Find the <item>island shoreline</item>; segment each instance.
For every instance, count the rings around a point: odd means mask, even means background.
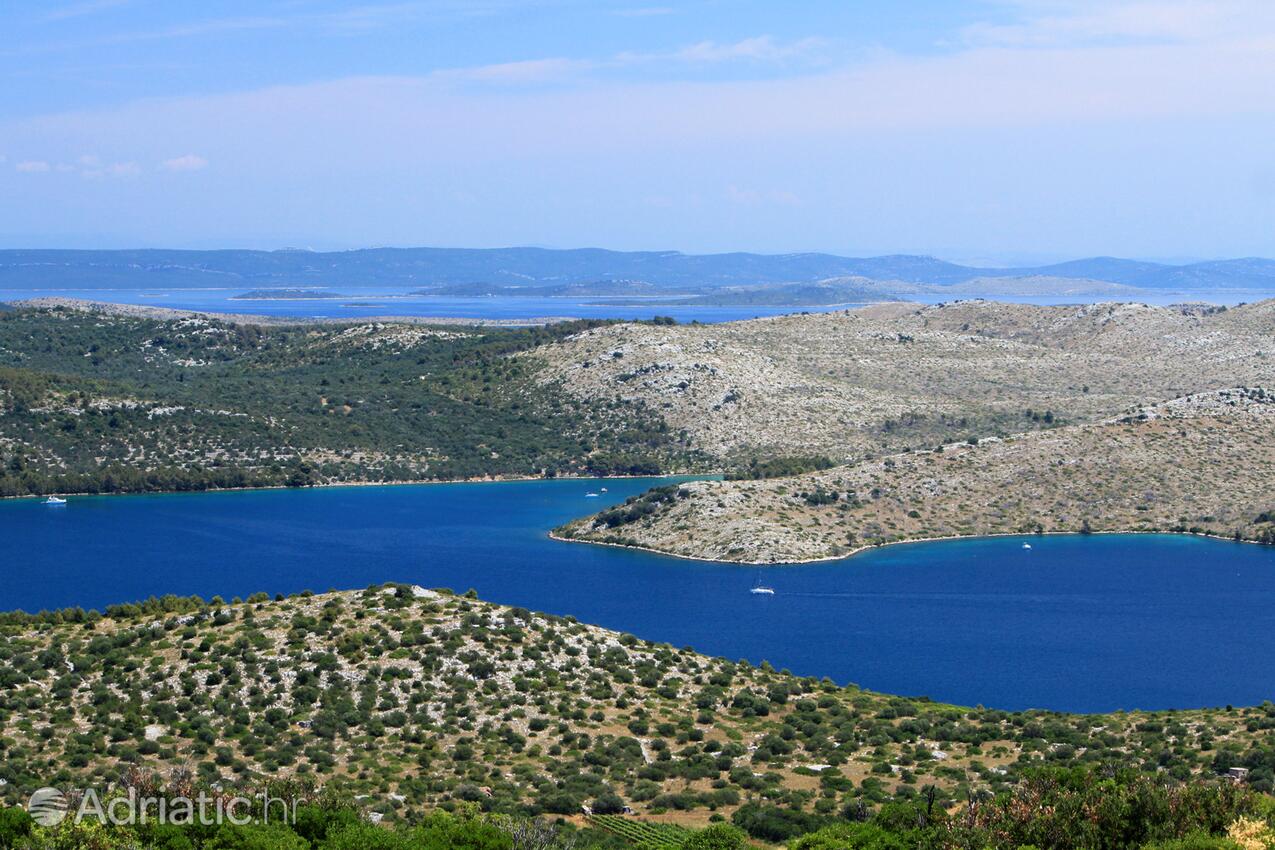
[[[777,567],[796,566],[845,560],[855,557],[865,552],[899,545],[953,541],[1021,537],[1128,535],[1161,535],[1212,539],[1220,541],[1265,546],[1275,545],[1259,541],[1220,535],[1187,531],[1141,530],[1110,530],[1096,531],[998,532],[994,533],[911,538],[861,546],[840,555],[785,561],[751,561],[720,559],[681,554],[645,546],[562,536],[551,530],[547,536],[555,541],[627,549],[702,563],[732,565],[751,567]]]
[[[78,491],[57,491],[35,494],[0,496],[0,503],[28,500],[41,501],[51,496],[66,497],[112,497],[116,496],[169,495],[289,490],[303,491],[322,490],[345,487],[393,487],[417,485],[491,484],[561,480],[570,481],[592,481],[680,478],[691,478],[699,480],[712,480],[727,473],[723,471],[681,472],[595,476],[571,475],[543,476],[508,476],[423,480],[404,479],[383,481],[361,480],[327,482],[302,486],[292,486],[284,484],[235,487],[214,487],[184,490],[167,489],[122,491],[109,493]]]

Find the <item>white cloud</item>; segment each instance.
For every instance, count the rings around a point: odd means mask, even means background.
[[[671,57],[687,62],[714,63],[740,60],[763,61],[780,61],[807,54],[826,45],[823,39],[809,38],[787,43],[777,43],[769,36],[760,36],[725,44],[709,41],[700,42],[674,52]]]
[[[15,163],[15,170],[22,173],[44,173],[50,171],[50,166],[47,161],[37,160],[26,160]]]
[[[160,164],[160,168],[166,171],[179,172],[198,171],[208,167],[209,161],[204,157],[194,154],[185,155],[164,160]]]
[[[821,38],[811,37],[788,42],[778,42],[768,35],[763,35],[726,43],[708,40],[695,43],[672,51],[652,52],[620,52],[605,62],[597,63],[602,66],[623,67],[654,63],[715,64],[734,62],[758,62],[779,63],[798,58],[808,57],[821,51],[827,46],[827,41]]]

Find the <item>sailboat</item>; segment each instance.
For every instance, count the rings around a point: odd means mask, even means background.
[[[750,593],[757,595],[775,595],[775,591],[773,588],[761,584],[761,576],[759,570],[756,584],[751,588]]]

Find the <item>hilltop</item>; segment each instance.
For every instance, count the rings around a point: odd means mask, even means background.
[[[387,585],[361,591],[210,602],[174,597],[108,608],[104,616],[76,609],[38,616],[0,615],[0,745],[1,799],[13,803],[38,786],[106,783],[121,775],[182,770],[204,782],[229,786],[290,777],[313,780],[392,819],[469,802],[490,813],[580,815],[583,806],[613,812],[626,805],[648,819],[700,826],[720,814],[765,837],[781,826],[801,832],[820,827],[835,812],[864,817],[883,802],[927,797],[947,807],[977,793],[1009,791],[1033,767],[1079,762],[1095,768],[1133,767],[1173,780],[1211,777],[1239,763],[1251,766],[1250,785],[1270,791],[1275,763],[1264,743],[1275,714],[1272,707],[1087,716],[960,707],[874,693],[646,641],[574,621],[418,587]]]
[[[692,482],[635,497],[627,504],[569,524],[556,532],[563,538],[638,546],[688,557],[766,563],[841,557],[865,547],[901,541],[990,534],[1127,531],[1184,531],[1275,543],[1275,508],[1269,483],[1275,479],[1275,393],[1262,388],[1234,388],[1132,409],[1108,421],[949,445],[880,458],[793,477],[756,481]]]

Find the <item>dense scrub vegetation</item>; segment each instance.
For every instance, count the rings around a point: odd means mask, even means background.
[[[953,850],[976,847],[986,850],[1071,850],[1076,847],[1106,850],[1266,850],[1275,845],[1275,801],[1230,783],[1165,784],[1127,770],[1102,776],[1090,769],[1047,768],[1033,771],[1014,792],[969,801],[951,809],[936,804],[934,796],[887,804],[871,815],[857,809],[842,816],[814,816],[772,806],[750,804],[737,810],[733,820],[742,827],[719,822],[698,830],[621,815],[599,815],[570,820],[483,814],[473,803],[421,813],[391,825],[369,815],[355,802],[328,795],[305,794],[292,814],[277,805],[273,822],[257,811],[251,823],[177,824],[147,822],[125,825],[69,819],[53,826],[39,827],[21,808],[0,808],[0,848],[81,847],[108,850],[141,846],[177,850],[250,848],[264,850],[617,850],[743,850],[758,843],[785,844],[792,850]],[[140,796],[173,798],[173,791],[157,787],[154,778],[132,775],[126,788]],[[110,796],[124,798],[128,792],[122,789]],[[190,795],[190,784],[179,790]]]
[[[0,312],[0,496],[69,492],[113,492],[277,485],[297,486],[347,480],[414,480],[570,474],[648,474],[695,467],[697,457],[642,405],[587,404],[531,380],[537,361],[513,356],[597,323],[582,322],[527,329],[466,329],[380,324],[265,326],[237,324],[201,317],[161,320],[52,307]]]
[[[283,777],[324,786],[324,792],[407,830],[436,809],[483,819],[558,820],[627,839],[605,825],[620,817],[697,829],[723,821],[764,842],[788,842],[814,832],[802,847],[1138,847],[1203,831],[1217,836],[1242,817],[1266,817],[1264,797],[1275,785],[1275,706],[1092,716],[966,708],[876,694],[750,664],[710,658],[554,617],[441,592],[391,585],[361,591],[237,601],[168,597],[96,612],[77,609],[4,617],[0,630],[0,801],[20,805],[37,786],[105,787],[126,777],[183,776],[213,788],[251,787]],[[1236,766],[1249,770],[1242,785],[1225,778]],[[209,843],[205,836],[189,846],[304,846]],[[1080,841],[1078,828],[1097,829],[1105,838]],[[410,843],[326,845],[313,846],[434,846]]]
[[[727,475],[727,480],[753,480],[794,476],[804,473],[831,468],[835,464],[831,459],[823,456],[809,456],[807,457],[791,457],[752,461],[742,468]]]

